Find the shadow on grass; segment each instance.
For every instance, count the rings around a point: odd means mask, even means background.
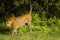
[[[11,29],[13,28],[2,26],[0,26],[0,34],[4,34],[7,35],[11,33]]]

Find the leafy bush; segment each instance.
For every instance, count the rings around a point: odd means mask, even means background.
[[[60,6],[60,1],[58,0],[48,0],[50,1],[46,0],[33,0],[31,1],[33,9],[32,12],[33,12],[32,15],[32,27],[33,31],[36,30],[34,31],[39,31],[45,33],[52,33],[59,32],[60,30],[60,8],[59,4]],[[29,5],[28,0],[4,0],[6,1],[2,0],[4,1],[1,0],[1,1],[0,5],[1,3],[0,8],[0,32],[2,29],[6,29],[5,28],[4,24],[5,25],[4,21],[5,23],[5,19],[7,19],[7,17],[11,17],[11,15],[18,16],[22,15],[23,13],[28,12],[29,7],[30,9]],[[27,26],[25,24],[22,28],[18,29],[18,31],[25,32],[29,31],[28,30]],[[18,12],[18,10],[19,10],[19,11]],[[25,11],[24,12],[24,10],[25,10]]]

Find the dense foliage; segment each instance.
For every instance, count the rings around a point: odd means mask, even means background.
[[[33,31],[39,31],[44,33],[55,33],[55,32],[59,32],[60,31],[60,0],[31,0],[31,2],[33,7],[33,11],[31,15],[32,15],[32,28],[33,28]],[[20,16],[23,15],[25,13],[29,12],[29,0],[0,0],[0,29],[1,29],[0,31],[4,28],[1,28],[2,27],[4,26],[5,29],[5,26],[4,25],[6,24],[4,24],[7,19],[7,18],[11,17],[13,14],[14,16]],[[28,30],[26,26],[20,29],[20,31],[24,31],[24,32]]]

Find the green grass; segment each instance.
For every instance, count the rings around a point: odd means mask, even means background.
[[[26,33],[22,32],[17,34],[13,36],[10,34],[8,35],[0,33],[0,40],[60,40],[60,35],[58,34],[49,34],[41,33],[40,31],[36,31],[31,33],[27,32],[24,32]]]

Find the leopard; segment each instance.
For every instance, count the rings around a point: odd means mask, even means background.
[[[30,11],[27,13],[23,15],[17,17],[13,16],[7,19],[6,24],[6,26],[12,26],[12,34],[16,34],[17,33],[17,29],[20,27],[21,27],[26,24],[28,24],[29,30],[30,33],[32,30],[31,23],[32,25],[32,15],[31,17],[32,9],[32,5],[30,1]]]

